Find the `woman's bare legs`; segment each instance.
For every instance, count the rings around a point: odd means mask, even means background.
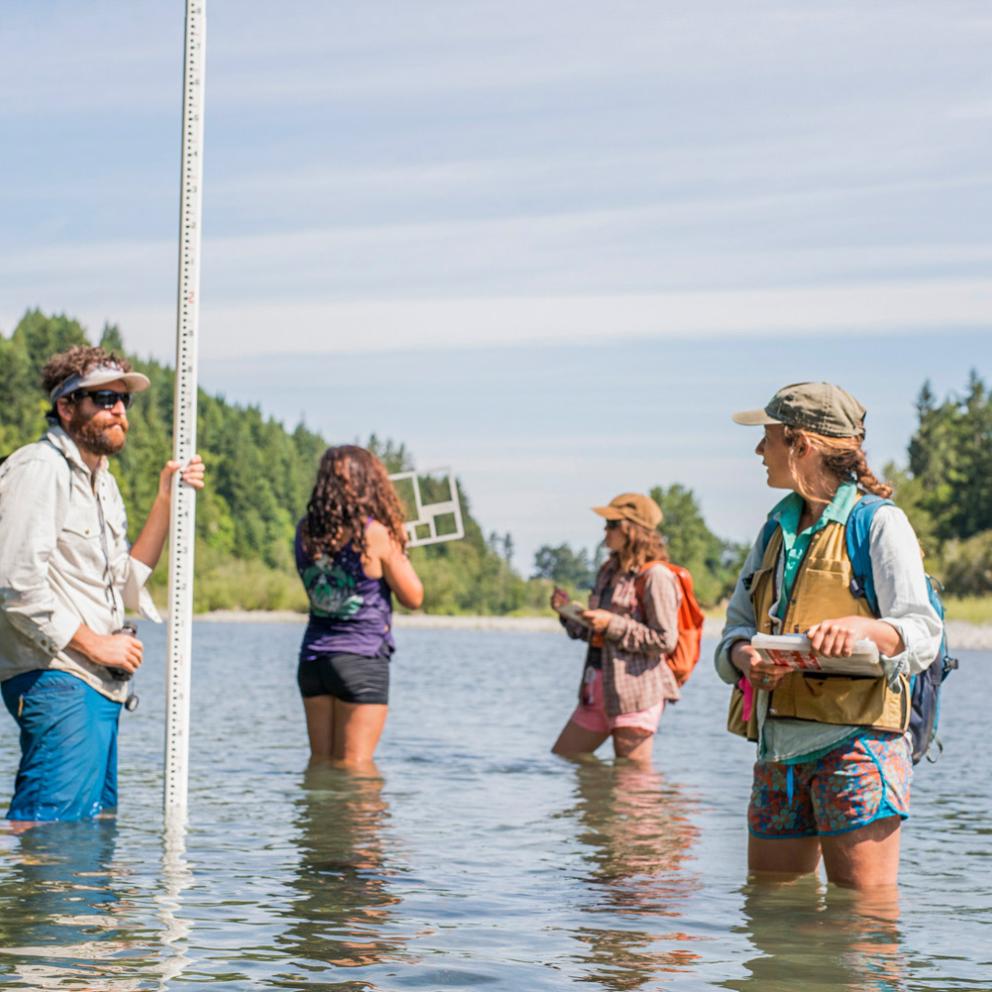
[[[606,740],[609,734],[587,730],[570,719],[563,729],[552,748],[552,752],[565,758],[574,758],[582,755],[591,754]]]
[[[312,760],[329,760],[333,758],[334,719],[334,697],[327,694],[303,698]]]
[[[365,767],[371,764],[375,750],[381,736],[388,712],[388,705],[346,703],[328,694],[303,698],[312,761],[339,761],[352,767]]]
[[[553,753],[570,758],[593,753],[611,734],[585,729],[570,719],[561,732],[552,749]],[[612,733],[615,755],[643,764],[649,764],[652,756],[653,734],[636,728],[619,728]]]
[[[651,764],[654,734],[648,731],[633,727],[621,727],[613,731],[614,755],[645,765]]]
[[[748,856],[749,869],[755,873],[785,877],[794,877],[816,871],[822,853],[828,880],[838,885],[861,890],[890,887],[897,883],[900,846],[900,819],[894,816],[883,819],[851,832],[834,836],[773,839],[749,837]]]
[[[751,873],[777,877],[782,880],[793,878],[816,871],[820,857],[819,837],[797,838],[759,838],[749,834],[748,843],[748,868]]]
[[[343,764],[356,768],[365,768],[373,765],[373,757],[384,727],[388,713],[388,704],[355,704],[333,699],[333,757]]]
[[[839,885],[860,890],[895,886],[898,878],[901,819],[897,816],[891,816],[845,834],[821,838],[821,846],[828,880]]]

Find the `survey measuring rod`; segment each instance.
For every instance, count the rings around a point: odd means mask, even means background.
[[[413,518],[404,523],[408,537],[407,548],[419,547],[464,538],[464,531],[462,514],[455,478],[450,468],[440,468],[424,471],[406,471],[389,475],[408,513],[413,513]],[[424,499],[421,480],[427,482],[431,496],[441,493],[445,498],[428,503]]]
[[[196,449],[197,347],[200,269],[206,0],[186,0],[183,91],[175,393],[174,398],[174,458],[185,468]],[[167,823],[183,819],[187,808],[191,663],[191,636],[194,570],[195,490],[182,482],[178,471],[173,480],[170,529],[169,616],[166,679],[165,767],[164,804]]]

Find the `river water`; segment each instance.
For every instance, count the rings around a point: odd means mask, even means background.
[[[189,828],[184,838],[163,839],[161,825],[163,630],[145,626],[146,664],[136,680],[142,706],[121,722],[121,809],[117,822],[51,825],[0,839],[0,987],[31,989],[116,989],[551,990],[908,990],[992,989],[992,843],[987,655],[968,652],[944,695],[944,757],[917,770],[898,899],[863,899],[813,878],[774,888],[746,884],[744,818],[753,748],[722,731],[727,691],[704,659],[681,701],[664,715],[652,772],[604,759],[575,765],[553,758],[547,750],[573,705],[580,664],[580,648],[554,633],[401,629],[393,673],[393,707],[379,754],[379,776],[356,777],[328,769],[308,772],[304,725],[294,680],[298,624],[196,625]],[[0,781],[6,790],[16,767],[15,725],[5,716],[0,741]]]

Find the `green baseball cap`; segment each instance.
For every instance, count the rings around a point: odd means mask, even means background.
[[[763,409],[743,411],[733,414],[732,421],[744,425],[782,424],[833,437],[863,437],[866,410],[852,395],[838,386],[824,382],[805,382],[788,385],[778,390]]]

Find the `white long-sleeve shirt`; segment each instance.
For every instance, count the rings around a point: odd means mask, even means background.
[[[59,427],[51,427],[42,439],[13,453],[0,468],[0,681],[31,670],[56,669],[72,673],[109,698],[122,701],[127,693],[126,683],[114,680],[108,668],[94,664],[67,645],[82,623],[100,635],[120,630],[127,608],[151,620],[160,620],[144,584],[152,570],[129,554],[126,511],[115,479],[108,470],[105,458],[91,474],[72,439]]]
[[[918,539],[904,512],[895,506],[885,505],[875,510],[869,532],[869,550],[874,585],[881,619],[895,628],[903,639],[904,651],[893,657],[881,657],[890,682],[899,674],[915,675],[926,669],[937,658],[942,634],[941,621],[930,602]],[[786,761],[827,748],[856,732],[860,728],[786,719],[766,720],[769,693],[758,691],[756,695],[759,724],[759,757],[768,761]],[[715,657],[717,672],[725,682],[736,683],[742,676],[730,661],[729,651],[735,641],[749,640],[758,631],[750,595],[742,580],[760,567],[764,550],[760,533],[745,562],[727,610],[727,619]],[[783,562],[781,555],[776,570],[776,589],[781,589]]]

